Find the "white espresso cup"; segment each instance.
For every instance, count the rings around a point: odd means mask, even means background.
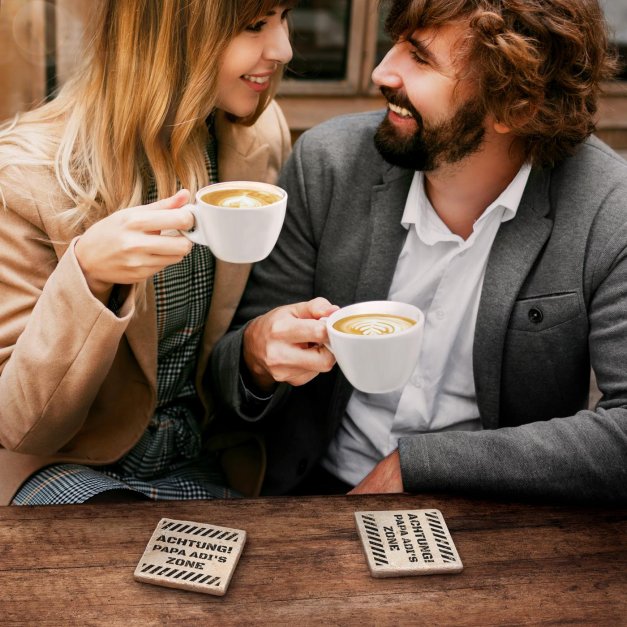
[[[194,204],[185,205],[194,214],[195,224],[193,229],[181,233],[193,242],[209,247],[214,255],[221,260],[234,263],[250,263],[262,260],[267,257],[275,245],[281,230],[285,216],[287,199],[287,193],[280,187],[265,183],[249,181],[232,181],[213,184],[200,189],[196,194]],[[214,200],[216,196],[223,196],[219,201]],[[235,192],[229,195],[229,191]]]
[[[370,301],[351,305],[340,309],[327,318],[326,325],[329,341],[328,347],[334,355],[341,370],[353,387],[367,393],[386,393],[403,387],[411,376],[418,361],[422,342],[424,323],[424,315],[421,310],[410,304],[392,301]]]

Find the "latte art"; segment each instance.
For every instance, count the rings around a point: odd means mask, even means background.
[[[282,198],[279,195],[261,190],[255,189],[234,189],[221,189],[209,192],[201,196],[202,201],[206,203],[214,206],[236,208],[255,208],[276,203]]]
[[[366,336],[382,336],[400,332],[410,328],[417,322],[410,318],[390,314],[368,313],[348,316],[337,321],[333,324],[333,328],[343,333]]]

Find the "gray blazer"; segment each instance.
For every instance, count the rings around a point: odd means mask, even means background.
[[[404,486],[409,491],[451,491],[580,499],[627,500],[627,163],[594,137],[555,169],[533,169],[515,219],[502,224],[491,250],[481,296],[474,341],[474,379],[483,431],[419,434],[402,438],[399,445]],[[242,327],[249,320],[277,306],[323,296],[340,307],[358,301],[386,299],[406,231],[400,223],[413,172],[388,165],[374,148],[373,137],[381,112],[340,117],[310,130],[299,139],[279,181],[289,194],[288,216],[277,246],[269,258],[256,265],[230,332],[221,341],[212,355],[212,380],[232,428],[245,426],[264,435],[267,453],[267,469],[263,491],[268,494],[283,493],[297,484],[320,459],[339,425],[353,389],[337,368],[298,388],[282,385],[266,408],[258,412],[245,405],[238,382]],[[602,398],[594,411],[587,410],[590,367],[594,369]]]

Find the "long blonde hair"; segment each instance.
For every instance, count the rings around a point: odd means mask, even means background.
[[[174,194],[178,183],[193,193],[208,182],[203,153],[208,139],[205,120],[215,108],[217,78],[223,53],[230,40],[256,19],[278,4],[291,5],[292,1],[268,0],[100,0],[86,60],[51,102],[20,116],[0,132],[0,169],[9,164],[46,165],[54,168],[57,180],[75,208],[70,211],[72,224],[78,231],[120,208],[141,204],[148,172],[154,175],[159,198]],[[233,121],[249,125],[258,117],[274,94],[276,85],[261,98],[256,112],[249,119]]]

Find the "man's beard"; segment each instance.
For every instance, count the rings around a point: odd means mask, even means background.
[[[409,101],[390,88],[382,87],[381,91],[388,101],[411,112],[418,125],[416,132],[411,135],[403,135],[386,116],[377,129],[374,140],[377,149],[386,161],[394,165],[404,168],[425,171],[430,171],[443,164],[452,164],[460,161],[480,148],[485,135],[484,121],[485,112],[479,101],[472,99],[466,102],[447,120],[433,126],[426,125],[422,118]]]

